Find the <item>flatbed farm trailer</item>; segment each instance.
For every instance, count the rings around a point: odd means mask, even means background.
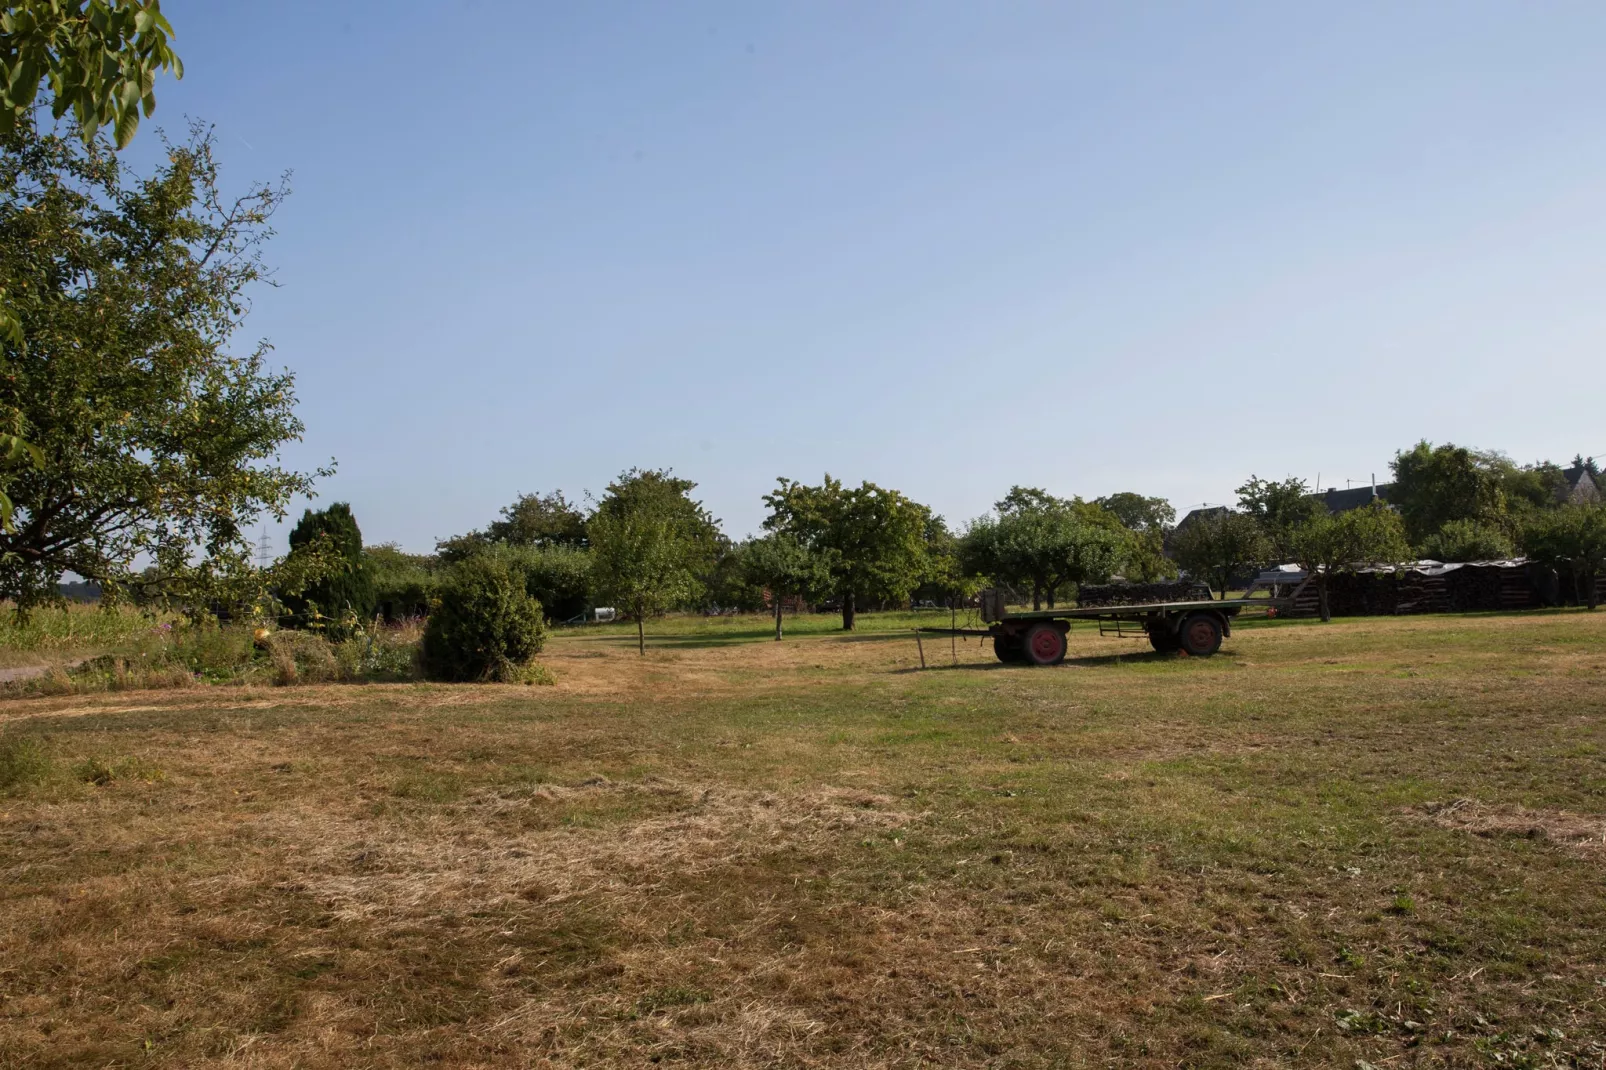
[[[1074,607],[1027,611],[1009,611],[1001,591],[987,590],[981,595],[981,618],[990,627],[965,632],[992,637],[999,661],[1051,666],[1064,660],[1067,648],[1066,637],[1074,620],[1096,621],[1101,634],[1127,638],[1145,636],[1156,651],[1164,652],[1185,651],[1192,656],[1206,657],[1215,654],[1231,631],[1231,623],[1245,608],[1283,610],[1293,603],[1291,598],[1267,598],[1166,602],[1118,606]]]

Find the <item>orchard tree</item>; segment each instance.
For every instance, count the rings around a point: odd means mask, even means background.
[[[437,542],[437,553],[447,564],[461,561],[492,545],[546,548],[560,546],[582,548],[586,545],[586,516],[577,505],[569,502],[560,490],[547,494],[524,494],[500,511],[500,517],[482,531],[477,530]]]
[[[320,512],[308,509],[289,535],[290,556],[319,552],[330,562],[321,575],[297,591],[286,595],[283,600],[292,622],[299,627],[321,627],[335,635],[345,634],[355,622],[370,619],[375,607],[375,586],[364,557],[362,535],[348,503],[335,503]]]
[[[930,510],[899,493],[864,481],[858,488],[848,488],[827,474],[819,486],[809,486],[782,478],[777,489],[763,499],[772,511],[764,526],[770,531],[787,533],[827,562],[831,592],[841,600],[843,630],[853,630],[858,599],[903,600],[919,584],[925,565],[925,536]]]
[[[1173,538],[1173,553],[1181,567],[1191,575],[1212,581],[1223,600],[1233,576],[1263,563],[1270,554],[1270,545],[1261,527],[1251,515],[1223,509],[1218,513],[1198,515],[1177,530]]]
[[[103,126],[113,129],[118,148],[128,145],[138,125],[141,110],[147,118],[155,109],[154,80],[164,70],[182,79],[183,65],[168,41],[174,33],[155,0],[5,0],[0,5],[0,143],[21,129],[30,135],[40,86],[49,92],[51,112],[57,121],[72,112],[78,136],[89,146]],[[20,409],[4,413],[8,429],[0,431],[0,474],[46,463],[43,453],[24,436],[25,421]],[[17,285],[0,260],[0,341],[20,348],[27,343],[22,324],[12,306],[11,292]],[[12,500],[0,484],[0,530],[11,531]]]
[[[1127,579],[1144,583],[1173,578],[1177,575],[1176,565],[1164,554],[1164,543],[1175,519],[1175,510],[1164,498],[1143,496],[1132,492],[1122,492],[1096,499],[1095,504],[1116,518],[1130,534],[1122,570]]]
[[[1407,537],[1415,546],[1452,521],[1462,520],[1501,525],[1505,518],[1507,501],[1500,467],[1492,455],[1449,444],[1434,446],[1424,440],[1409,450],[1398,453],[1391,463],[1395,479],[1389,500],[1399,508]]]
[[[569,502],[560,490],[545,495],[535,494],[520,495],[514,503],[502,509],[500,518],[490,524],[485,533],[488,540],[516,546],[559,546],[584,547],[586,540],[586,517],[577,505]]]
[[[638,622],[638,651],[645,654],[644,625],[645,618],[694,601],[703,589],[699,578],[714,561],[719,547],[719,527],[703,506],[688,496],[696,483],[673,477],[669,470],[629,470],[612,483],[586,526],[591,550],[590,577],[596,596],[625,608]]]
[[[1335,515],[1322,515],[1299,529],[1294,540],[1296,559],[1318,586],[1320,617],[1325,622],[1331,620],[1329,582],[1333,575],[1359,567],[1400,563],[1411,556],[1410,548],[1400,516],[1383,502],[1374,503]]]
[[[1575,586],[1575,592],[1591,611],[1598,607],[1600,578],[1606,571],[1606,504],[1592,503],[1567,505],[1531,518],[1522,538],[1524,550],[1532,558],[1548,566],[1569,571]]]
[[[963,558],[967,571],[988,576],[999,583],[1031,590],[1034,609],[1040,609],[1045,598],[1052,609],[1059,589],[1069,583],[1099,582],[1107,579],[1122,562],[1129,545],[1126,531],[1112,513],[1090,503],[1056,498],[1039,489],[1015,487],[995,505],[996,515],[979,518],[970,525],[963,539]]]
[[[1176,515],[1174,507],[1164,498],[1143,496],[1133,492],[1122,492],[1095,499],[1095,504],[1115,515],[1126,529],[1141,532],[1159,532],[1163,534],[1173,524]]]
[[[1436,532],[1428,536],[1419,546],[1422,556],[1442,562],[1460,562],[1498,560],[1510,557],[1513,551],[1512,541],[1501,528],[1471,520],[1454,520],[1448,522]]]
[[[742,547],[740,557],[742,570],[749,583],[767,590],[773,605],[776,642],[783,638],[783,601],[786,596],[810,598],[820,591],[828,589],[831,579],[829,555],[814,551],[790,532],[776,531],[763,537],[750,540]]]
[[[1237,491],[1241,511],[1254,519],[1266,536],[1271,556],[1279,563],[1293,560],[1295,532],[1326,512],[1326,506],[1320,498],[1310,492],[1304,480],[1292,477],[1279,482],[1252,475]]]
[[[259,253],[286,187],[255,186],[235,200],[223,198],[210,131],[198,126],[149,178],[134,178],[99,140],[88,143],[19,126],[5,141],[0,160],[0,266],[24,324],[24,344],[0,342],[0,412],[15,413],[43,463],[11,472],[8,489],[15,504],[14,530],[0,534],[0,595],[24,604],[53,596],[61,573],[73,571],[114,593],[128,587],[149,598],[182,590],[201,598],[202,580],[250,567],[251,542],[244,533],[264,512],[280,518],[294,495],[310,492],[313,476],[280,467],[280,449],[301,436],[291,374],[269,370],[266,343],[240,354],[229,345],[249,306],[251,288],[266,275]],[[154,572],[133,572],[140,558],[156,560]]]

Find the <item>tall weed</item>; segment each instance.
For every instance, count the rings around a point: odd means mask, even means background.
[[[140,640],[162,621],[130,606],[115,607],[84,604],[35,608],[22,615],[10,603],[0,603],[0,650],[54,652],[122,645]]]
[[[0,792],[9,792],[46,780],[53,773],[54,762],[50,753],[42,740],[35,736],[16,736],[7,738],[0,738]]]

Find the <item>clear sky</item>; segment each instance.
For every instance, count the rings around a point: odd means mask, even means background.
[[[227,180],[295,175],[268,254],[281,288],[260,292],[240,346],[265,336],[297,376],[307,440],[286,455],[301,467],[338,459],[319,501],[350,500],[367,538],[426,551],[435,539],[485,524],[521,491],[599,492],[623,467],[674,467],[737,537],[758,528],[775,477],[866,479],[902,490],[957,522],[982,512],[1015,482],[1088,497],[1126,489],[1165,496],[1180,508],[1227,501],[1250,473],[1338,485],[1384,475],[1394,451],[1423,437],[1506,451],[1519,461],[1606,452],[1606,112],[1606,4],[1588,3],[824,3],[235,2],[167,0],[187,77],[160,84],[157,122],[177,133],[186,114],[216,123]]]

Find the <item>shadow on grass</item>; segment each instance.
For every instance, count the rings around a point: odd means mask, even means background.
[[[773,630],[713,636],[679,635],[674,634],[655,636],[649,632],[644,639],[649,649],[703,649],[747,645],[775,641]],[[785,636],[781,642],[874,642],[892,640],[913,641],[912,632],[877,631],[858,633],[807,633]],[[637,647],[637,639],[634,635],[626,636],[604,635],[564,637],[564,642],[606,645],[623,649]]]
[[[1128,652],[1067,658],[1059,666],[1038,666],[1023,662],[975,661],[954,664],[937,657],[928,657],[928,667],[915,666],[892,670],[893,675],[914,674],[939,671],[969,671],[978,672],[1011,671],[1035,672],[1048,671],[1058,668],[1087,668],[1110,667],[1125,664],[1152,664],[1164,662],[1196,660],[1177,653],[1161,653],[1150,650]],[[1234,652],[1222,651],[1206,660],[1221,659],[1231,661],[1237,656]]]

